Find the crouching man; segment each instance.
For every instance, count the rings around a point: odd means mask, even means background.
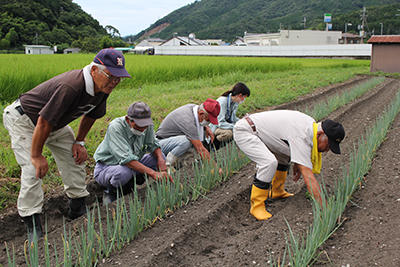
[[[320,194],[320,186],[313,173],[320,173],[321,167],[321,152],[331,151],[336,154],[340,154],[339,144],[345,136],[345,131],[341,124],[328,119],[319,124],[311,117],[298,111],[284,110],[276,110],[257,113],[245,117],[236,123],[233,132],[235,141],[239,148],[253,161],[257,164],[257,172],[251,189],[251,207],[250,212],[257,220],[267,220],[272,216],[266,209],[266,199],[286,198],[294,195],[285,191],[284,187],[290,162],[293,162],[293,179],[297,182],[302,175],[309,191],[322,207],[322,200]]]
[[[103,196],[103,206],[116,200],[118,194],[117,191],[121,188],[126,189],[133,188],[135,179],[137,184],[143,184],[145,180],[144,175],[146,174],[156,180],[167,178],[172,182],[172,178],[167,174],[166,169],[165,158],[154,135],[153,122],[151,118],[151,111],[148,105],[142,102],[135,102],[128,108],[127,115],[113,120],[109,125],[104,139],[97,149],[94,155],[96,162],[94,173],[94,177],[97,182],[105,188]]]
[[[212,143],[214,140],[214,135],[208,125],[211,123],[218,125],[218,121],[217,117],[220,112],[220,105],[218,101],[208,98],[205,102],[199,105],[193,104],[187,104],[176,109],[167,115],[160,125],[156,134],[157,137],[160,141],[161,148],[163,152],[167,157],[165,162],[170,170],[183,154],[184,154],[193,146],[202,159],[210,160],[210,152],[203,146],[204,137],[210,137]]]

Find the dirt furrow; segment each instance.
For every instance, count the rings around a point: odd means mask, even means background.
[[[304,231],[312,221],[311,206],[310,202],[305,196],[305,188],[303,183],[293,183],[289,176],[287,186],[289,191],[297,193],[293,198],[281,201],[276,201],[269,205],[269,210],[274,216],[266,222],[258,222],[249,215],[249,189],[255,169],[253,164],[249,164],[229,181],[209,194],[206,198],[191,204],[184,209],[179,210],[170,217],[139,235],[138,239],[121,252],[106,261],[103,265],[108,266],[116,264],[142,266],[232,266],[265,265],[269,258],[283,252],[285,241],[284,235],[287,231],[285,217],[296,233]],[[353,145],[382,112],[398,91],[400,84],[398,80],[387,79],[384,85],[379,86],[356,101],[340,109],[329,116],[340,121],[345,127],[347,136],[341,147],[343,151],[341,157],[330,153],[323,158],[323,171],[321,175],[327,183],[328,187],[333,185],[335,180],[342,174],[341,168],[345,167],[348,161],[350,152],[354,149]]]
[[[354,195],[347,209],[344,214],[346,221],[342,226],[326,243],[323,248],[324,252],[315,266],[400,266],[400,213],[398,212],[400,207],[400,169],[399,165],[400,159],[400,116],[397,116],[389,132],[385,141],[378,150],[372,164],[371,170],[365,178],[365,182],[359,190]]]

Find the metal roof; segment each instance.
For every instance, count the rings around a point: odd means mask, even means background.
[[[50,46],[40,45],[22,45],[26,47],[37,48],[50,48]]]
[[[373,35],[368,41],[368,43],[400,43],[400,35]]]

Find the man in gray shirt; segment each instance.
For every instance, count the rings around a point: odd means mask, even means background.
[[[204,135],[211,138],[212,143],[214,139],[214,135],[208,126],[210,122],[214,124],[218,125],[218,120],[217,118],[220,111],[220,103],[212,99],[208,99],[200,105],[192,104],[187,104],[174,110],[163,120],[156,133],[156,136],[159,140],[162,151],[166,156],[166,161],[167,167],[172,167],[179,157],[189,150],[190,147],[193,146],[202,159],[210,159],[209,151],[203,146]]]

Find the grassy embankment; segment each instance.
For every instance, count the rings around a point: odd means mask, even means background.
[[[134,78],[124,80],[109,97],[107,113],[105,117],[97,121],[87,138],[88,150],[90,158],[104,135],[107,125],[112,119],[124,115],[128,106],[135,101],[144,101],[152,108],[153,118],[157,128],[162,119],[172,110],[186,103],[200,103],[208,97],[215,99],[225,91],[230,89],[236,82],[241,81],[247,84],[251,91],[251,95],[239,109],[239,115],[257,109],[290,101],[298,96],[311,92],[316,88],[343,81],[359,73],[367,73],[369,69],[369,61],[350,60],[253,58],[195,57],[177,57],[173,56],[155,57],[127,55],[126,59],[127,69]],[[39,56],[17,55],[0,55],[0,94],[0,112],[9,103],[17,98],[19,94],[29,90],[38,84],[56,75],[69,70],[81,68],[91,61],[94,55],[45,55]],[[0,210],[10,204],[15,203],[19,185],[18,179],[8,179],[19,177],[20,170],[10,147],[10,140],[7,132],[1,123],[0,128]],[[45,188],[62,183],[58,174],[50,152],[46,150],[50,165],[50,171],[44,180]],[[93,159],[88,161],[88,173],[93,169]],[[70,124],[77,131],[78,120]]]

